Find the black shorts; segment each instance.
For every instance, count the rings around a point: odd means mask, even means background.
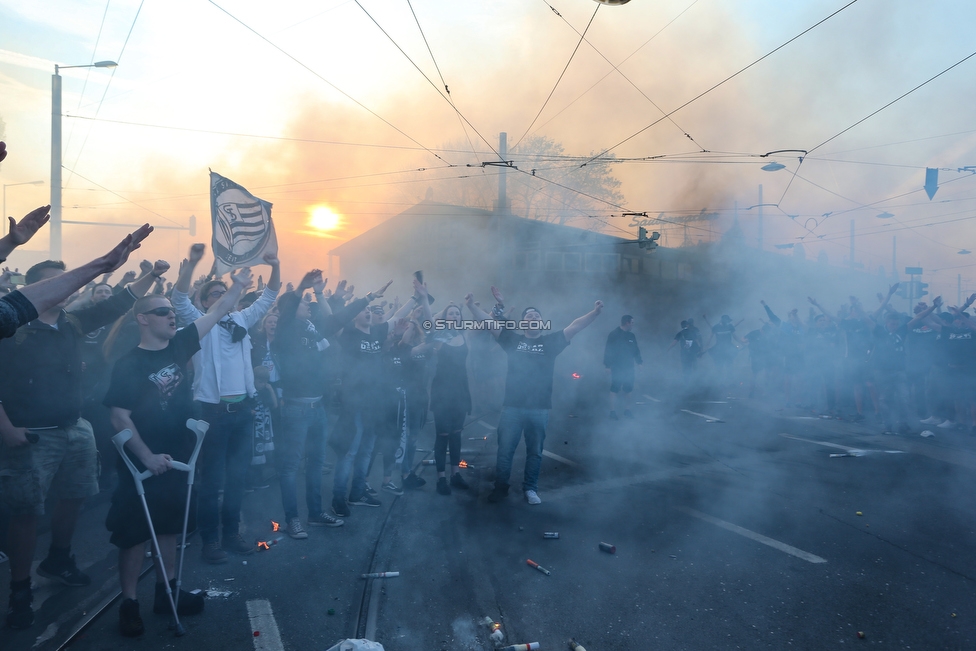
[[[611,368],[611,379],[610,392],[615,393],[623,393],[628,394],[632,392],[635,380],[635,376],[633,368],[627,369],[617,369]]]
[[[127,549],[150,540],[150,531],[131,473],[120,459],[118,471],[119,481],[106,520],[106,526],[111,533],[110,543],[122,549]],[[187,492],[187,475],[183,471],[169,470],[162,474],[148,478],[143,481],[146,499],[156,536],[182,534]],[[191,499],[189,512],[188,531],[195,531],[195,499]]]

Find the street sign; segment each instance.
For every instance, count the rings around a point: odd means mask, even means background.
[[[906,267],[904,272],[908,275],[922,275],[923,271],[922,267]]]

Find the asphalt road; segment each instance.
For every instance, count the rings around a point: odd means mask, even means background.
[[[867,428],[790,411],[774,412],[748,401],[677,402],[652,392],[634,410],[637,419],[611,422],[601,414],[552,414],[540,484],[541,506],[529,506],[515,490],[506,504],[487,504],[495,452],[494,415],[470,422],[462,438],[472,491],[436,495],[433,468],[424,468],[428,486],[399,498],[381,493],[382,509],[356,508],[342,529],[311,529],[308,541],[283,540],[270,550],[214,567],[200,563],[198,537],[187,552],[184,587],[210,590],[206,613],[185,620],[187,635],[177,640],[167,628],[167,617],[152,615],[152,574],[139,584],[147,634],[135,641],[117,635],[117,604],[96,619],[70,646],[81,651],[179,648],[264,651],[326,649],[341,638],[368,635],[390,651],[491,649],[487,630],[478,624],[486,615],[501,623],[507,644],[539,642],[542,649],[566,649],[571,636],[591,651],[662,649],[826,649],[867,647],[885,649],[976,649],[976,528],[973,524],[976,436],[940,431],[935,438],[879,436]],[[114,559],[103,528],[104,506],[86,512],[75,553],[96,579],[90,589],[39,588],[39,622],[27,632],[0,631],[0,649],[57,649],[78,622],[114,593]],[[276,487],[251,494],[245,504],[246,537],[267,540],[282,511]],[[361,572],[399,571],[400,577],[364,581]],[[520,482],[523,457],[519,449],[512,483]],[[525,564],[529,558],[552,572],[547,576]],[[600,541],[616,545],[615,555],[599,551]],[[420,447],[431,448],[433,434],[427,431]],[[560,532],[557,540],[542,538],[545,531]]]

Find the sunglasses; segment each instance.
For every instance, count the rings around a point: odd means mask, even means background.
[[[228,292],[225,290],[214,290],[207,295],[208,298],[219,298]]]
[[[158,317],[166,317],[171,315],[175,315],[175,310],[171,307],[159,307],[139,314],[151,314]]]

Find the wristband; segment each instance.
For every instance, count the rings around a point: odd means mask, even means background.
[[[368,292],[365,297],[366,298],[368,302],[372,302],[374,299],[373,293],[372,292]]]
[[[500,319],[504,317],[504,305],[496,304],[492,309],[491,313],[495,318]]]

